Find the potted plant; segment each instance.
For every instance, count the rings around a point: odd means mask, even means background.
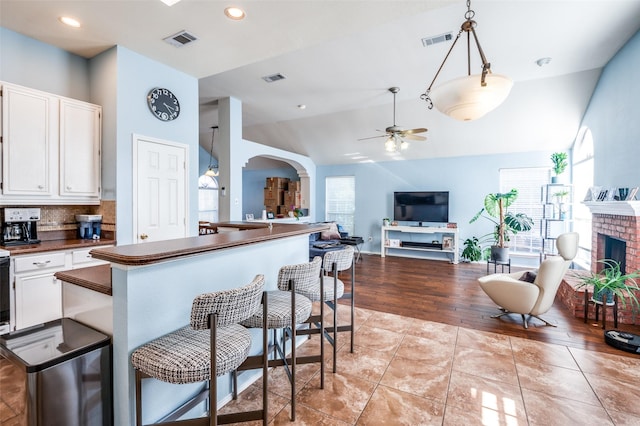
[[[640,290],[636,279],[640,278],[640,271],[635,271],[630,273],[624,274],[621,270],[619,262],[610,259],[598,260],[598,262],[603,263],[603,269],[597,273],[592,272],[585,276],[580,277],[580,281],[577,288],[589,286],[593,286],[593,300],[597,302],[612,304],[614,295],[620,300],[623,307],[626,306],[626,301],[627,297],[636,308],[640,308],[640,304],[635,293]]]
[[[461,254],[462,258],[470,262],[476,262],[482,259],[482,248],[477,237],[473,236],[475,237],[467,238],[464,242],[464,248]]]
[[[530,230],[533,226],[533,220],[524,213],[518,213],[508,212],[508,207],[514,203],[518,196],[518,189],[513,189],[506,193],[496,193],[488,194],[484,200],[484,207],[471,219],[469,223],[475,222],[478,218],[483,217],[492,222],[495,226],[494,231],[480,238],[480,243],[492,240],[494,244],[491,247],[491,259],[500,262],[508,262],[509,256],[507,243],[510,241],[510,237],[520,232]]]
[[[553,170],[555,174],[552,178],[551,183],[556,183],[559,175],[563,173],[568,165],[567,159],[568,157],[565,152],[556,152],[551,155],[551,160],[553,163]]]
[[[390,219],[388,218],[383,218],[383,226],[389,226],[390,224]]]
[[[556,198],[556,202],[558,206],[559,219],[565,219],[566,210],[565,209],[564,205],[566,197],[570,194],[568,190],[562,190],[553,194],[553,197]]]

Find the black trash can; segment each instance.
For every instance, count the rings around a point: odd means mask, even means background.
[[[15,416],[16,424],[33,426],[48,425],[81,426],[88,425],[112,425],[111,341],[109,336],[68,318],[64,318],[0,336],[0,386],[3,402],[7,403]],[[10,395],[9,402],[4,399]]]

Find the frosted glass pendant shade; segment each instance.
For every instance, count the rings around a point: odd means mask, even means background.
[[[457,78],[446,82],[431,90],[430,97],[435,107],[441,112],[460,121],[470,121],[480,118],[497,107],[507,98],[513,85],[513,81],[508,77],[497,74],[487,74],[485,78],[486,86],[481,86],[481,74]]]
[[[218,171],[211,167],[210,166],[206,172],[205,171],[205,176],[212,177],[216,177],[219,175],[219,171]]]

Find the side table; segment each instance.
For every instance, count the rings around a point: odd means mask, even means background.
[[[488,261],[487,259],[487,274],[489,274],[489,270],[490,264],[494,264],[494,273],[498,272],[497,271],[497,266],[500,265],[501,267],[501,272],[504,273],[505,271],[505,265],[509,274],[511,271],[511,259],[510,259],[506,262],[501,262],[494,260],[489,259]]]
[[[361,246],[364,242],[364,238],[356,236],[351,236],[353,237],[341,238],[340,241],[341,244],[354,246],[354,247],[356,251],[356,257],[355,262],[358,262],[361,258]]]
[[[595,306],[595,320],[597,324],[599,320],[599,308],[602,307],[602,329],[606,329],[606,314],[608,306],[613,308],[614,329],[618,327],[618,306],[617,302],[618,300],[617,295],[614,294],[613,298],[613,302],[604,303],[601,301],[595,300],[593,297],[589,299],[589,290],[585,288],[584,311],[584,322],[587,323],[588,317],[588,308],[590,303],[593,303]]]

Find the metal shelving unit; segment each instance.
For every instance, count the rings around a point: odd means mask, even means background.
[[[569,231],[569,225],[572,217],[573,195],[573,188],[571,184],[553,183],[541,186],[541,202],[543,206],[543,218],[540,223],[540,233],[542,240],[542,250],[540,256],[541,262],[548,254],[556,254],[555,245],[555,240],[557,236],[565,232]]]

